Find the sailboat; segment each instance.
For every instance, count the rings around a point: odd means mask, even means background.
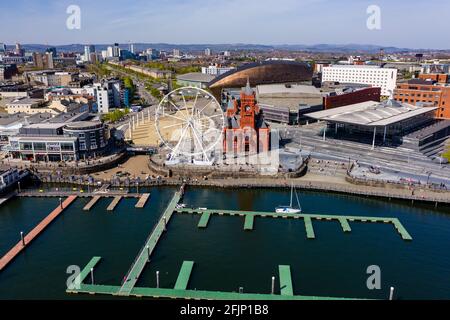
[[[299,213],[302,211],[301,208],[298,196],[296,191],[295,189],[295,194],[298,206],[298,208],[293,208],[292,205],[293,199],[294,187],[292,183],[291,188],[290,205],[288,206],[279,206],[275,208],[275,212],[278,213]]]

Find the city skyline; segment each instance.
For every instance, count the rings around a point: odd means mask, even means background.
[[[98,44],[118,42],[188,44],[232,44],[237,43],[271,45],[311,45],[323,43],[332,44],[371,44],[416,49],[449,49],[442,40],[444,32],[450,27],[450,22],[445,16],[450,9],[450,3],[440,0],[433,0],[426,3],[400,0],[393,3],[383,0],[374,2],[349,0],[340,1],[318,0],[297,1],[293,0],[281,0],[276,3],[264,0],[230,1],[217,0],[207,1],[200,0],[152,1],[135,1],[124,9],[118,1],[99,1],[92,3],[84,0],[76,1],[44,1],[32,2],[20,0],[10,4],[0,4],[0,28],[6,30],[14,26],[14,32],[3,35],[0,41],[9,44],[15,43],[61,45],[78,43],[83,44],[93,43]],[[366,25],[368,17],[367,8],[373,4],[381,9],[381,30],[369,30]],[[65,26],[69,15],[66,11],[70,5],[77,5],[81,10],[81,29],[70,30]],[[421,21],[413,22],[405,13],[405,4],[421,14]],[[434,26],[432,34],[425,26],[430,24]],[[405,27],[412,36],[405,37]],[[34,24],[30,33],[30,22]]]

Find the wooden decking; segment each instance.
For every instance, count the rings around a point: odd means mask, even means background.
[[[144,208],[144,207],[150,196],[150,193],[144,193],[139,199],[136,205],[135,204],[135,208]]]
[[[29,243],[33,240],[57,217],[78,197],[76,196],[69,196],[63,203],[62,201],[62,206],[59,205],[31,231],[24,237],[25,243],[25,247],[22,243],[22,241],[20,241],[7,253],[0,259],[0,271],[4,269],[21,251],[27,247]]]
[[[113,211],[118,204],[122,198],[122,196],[115,196],[111,203],[110,204],[107,208],[107,211]]]
[[[89,202],[83,209],[85,211],[89,211],[98,201],[101,197],[102,196],[94,196]]]

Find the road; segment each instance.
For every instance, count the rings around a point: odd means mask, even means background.
[[[288,138],[293,141],[287,144],[290,146],[300,148],[303,155],[310,155],[315,158],[327,160],[350,161],[356,161],[361,165],[378,167],[385,173],[391,174],[397,177],[409,178],[423,182],[443,183],[450,187],[450,169],[449,165],[441,165],[432,161],[432,160],[421,153],[413,150],[400,147],[389,147],[377,146],[373,151],[370,145],[364,143],[328,138],[324,141],[322,136],[319,133],[324,124],[316,123],[308,126],[296,127],[272,126],[281,130],[280,133],[283,138]]]

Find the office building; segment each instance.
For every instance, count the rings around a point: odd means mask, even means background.
[[[430,106],[437,107],[435,114],[437,118],[450,119],[450,85],[444,84],[433,84],[433,82],[412,80],[408,83],[398,84],[394,92],[394,99],[397,101],[414,105]]]
[[[20,159],[26,161],[41,161],[50,162],[73,161],[99,157],[107,152],[110,140],[110,135],[108,127],[100,121],[88,116],[88,114],[84,114],[85,119],[80,121],[73,120],[80,117],[78,116],[73,117],[66,121],[56,122],[49,121],[21,127],[19,135],[10,138],[9,150],[13,159]]]
[[[178,49],[173,49],[173,57],[176,58],[180,58],[181,56],[181,51]]]
[[[118,43],[115,43],[113,48],[112,49],[112,53],[113,53],[112,57],[119,57],[120,55],[120,48]]]
[[[91,54],[94,53],[95,53],[95,46],[93,45],[85,45],[84,48],[84,55],[83,57],[84,61],[89,62],[91,62]]]
[[[48,87],[61,86],[69,86],[73,83],[79,80],[79,76],[78,73],[67,72],[48,70],[44,70],[40,71],[33,71],[24,73],[24,76],[28,82],[33,82],[44,85]],[[51,56],[51,54],[46,54],[47,57]]]
[[[358,65],[333,65],[331,66],[323,67],[322,72],[322,83],[327,82],[337,82],[345,84],[366,84],[375,87],[381,87],[381,96],[392,96],[396,85],[397,77],[397,69],[389,68],[382,68],[378,66]]]
[[[212,65],[211,65],[207,67],[202,67],[202,73],[216,76],[219,76],[235,69],[234,67],[223,67]]]

